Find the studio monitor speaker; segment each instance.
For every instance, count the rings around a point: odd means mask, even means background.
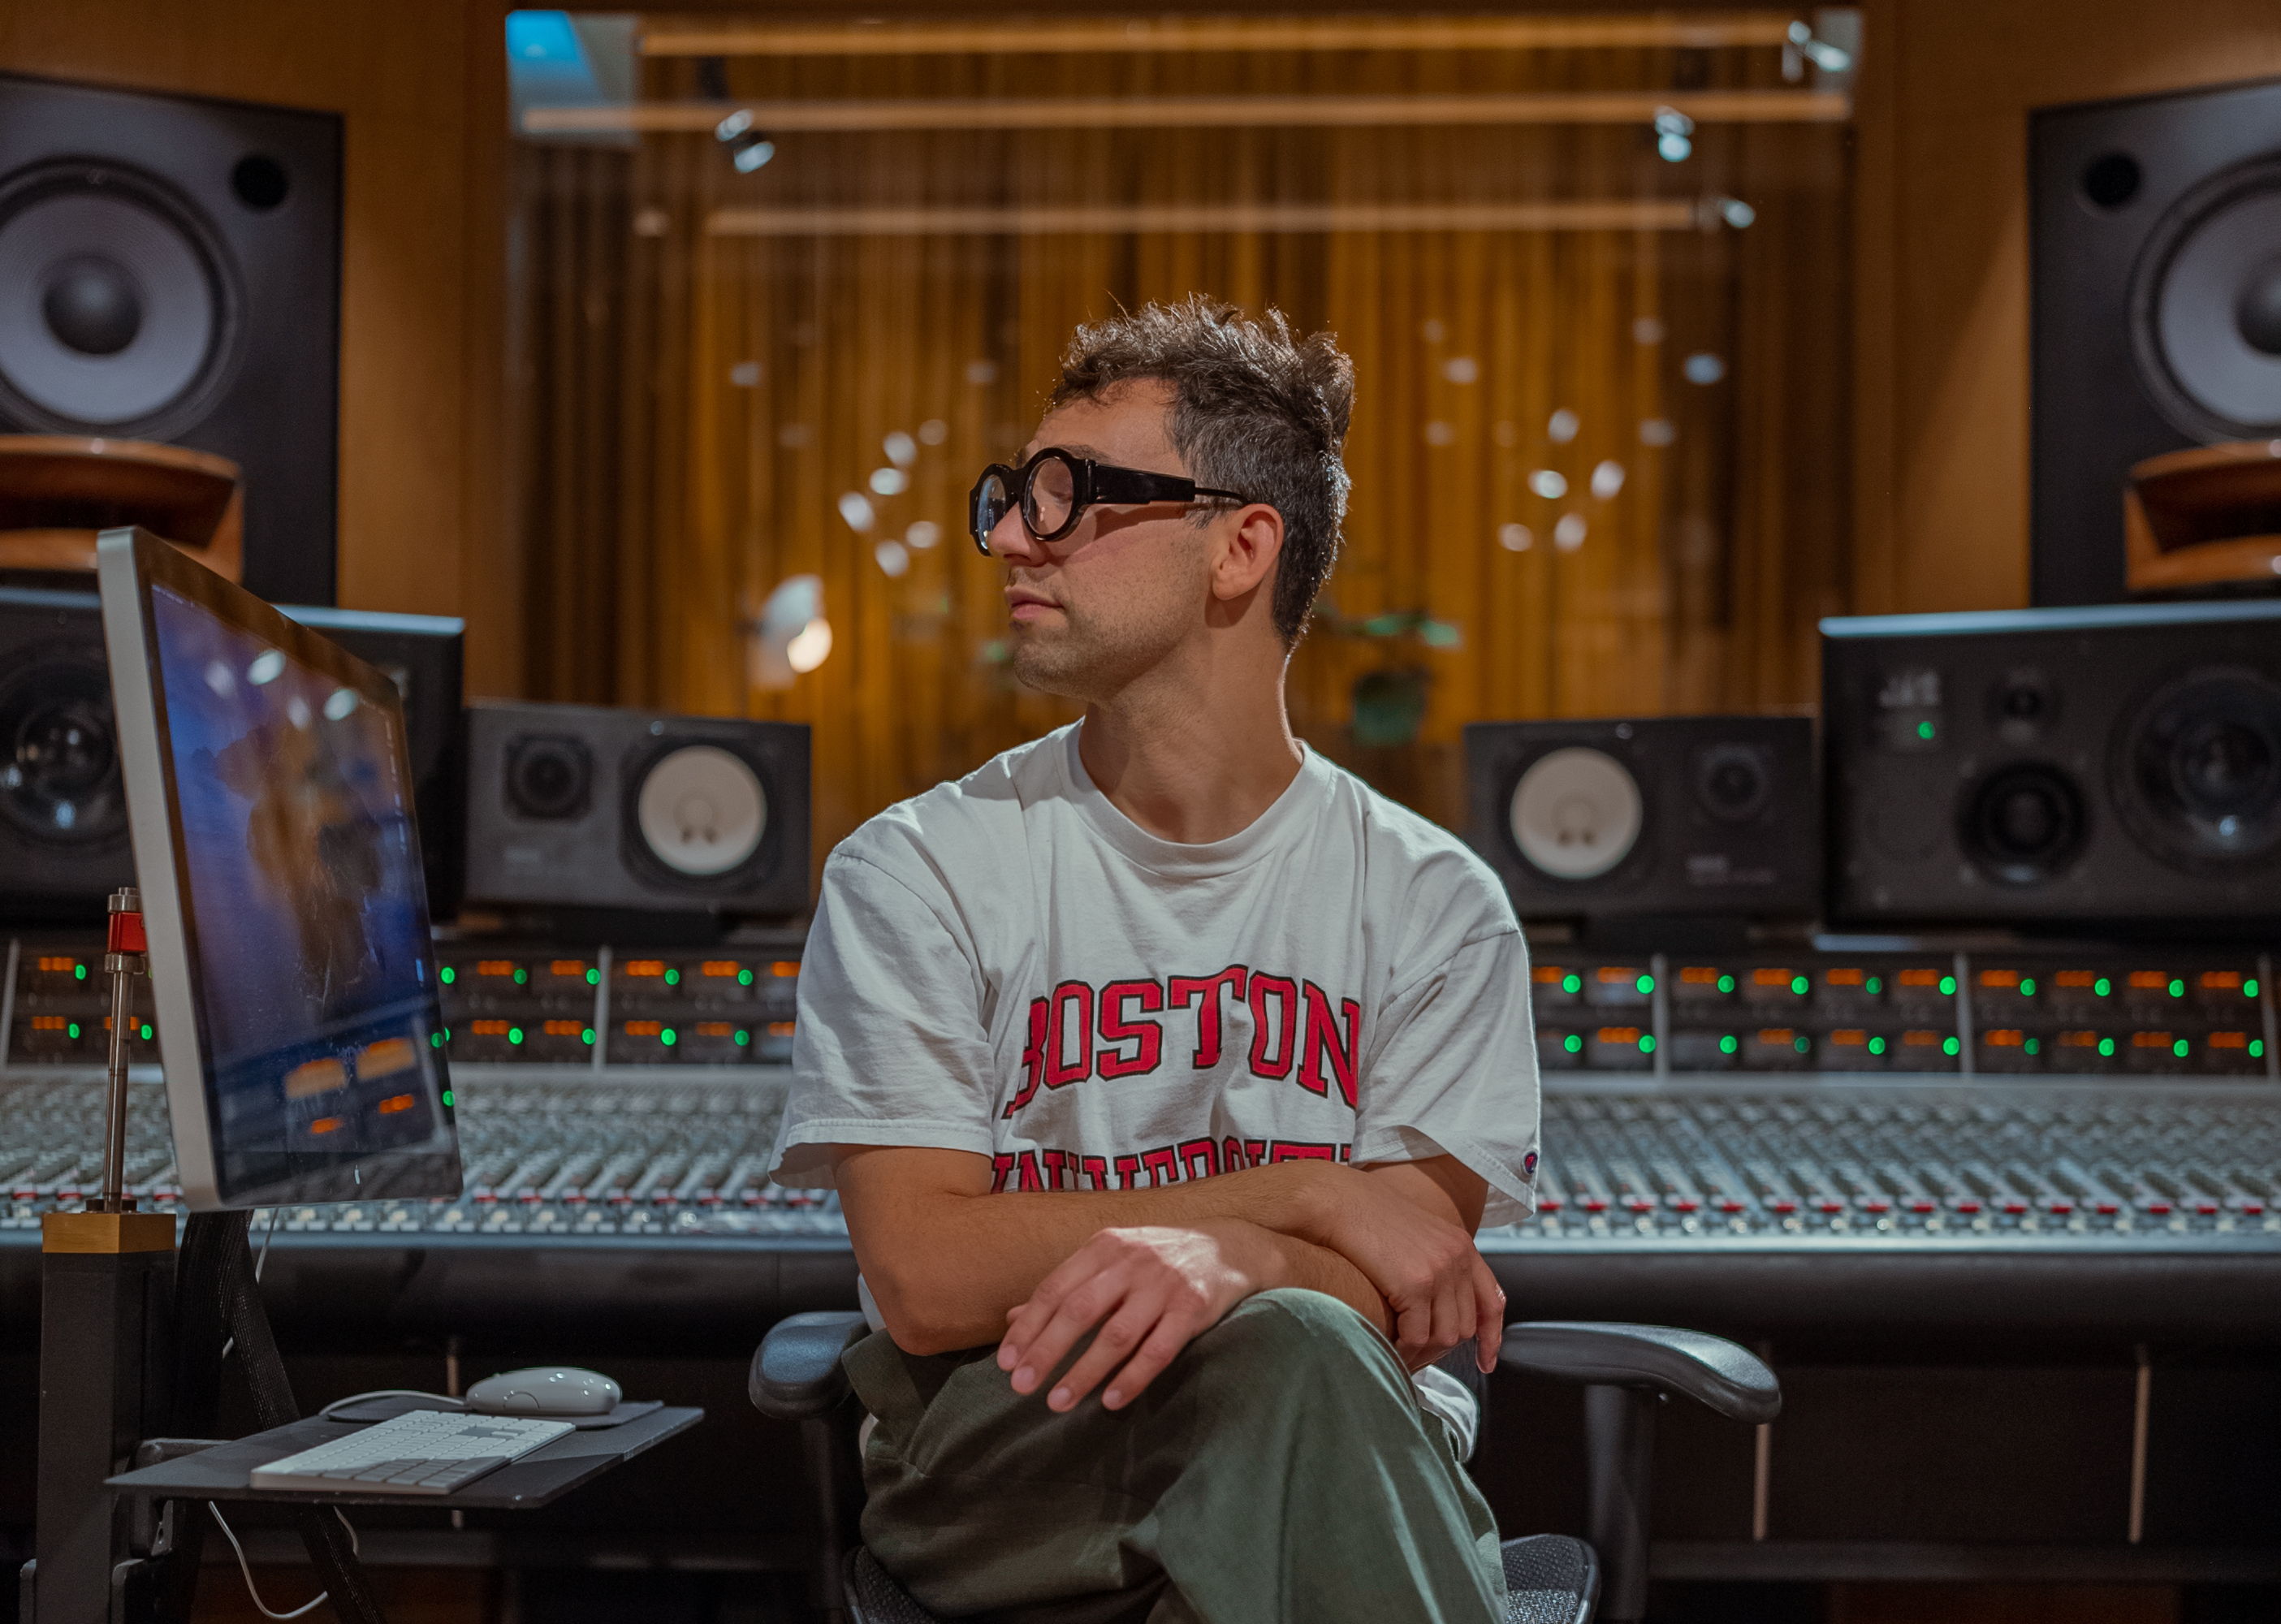
[[[2031,115],[2032,599],[2040,606],[2119,601],[2125,594],[2124,492],[2134,464],[2192,445],[2281,437],[2281,80],[2038,111]]]
[[[1712,717],[1473,723],[1465,729],[1473,847],[1503,878],[1519,916],[1528,920],[1635,921],[1808,919],[1817,911],[1820,876],[1812,723],[1802,717]]]
[[[220,454],[237,464],[244,478],[243,582],[272,600],[331,603],[335,592],[335,488],[341,226],[341,122],[337,115],[104,89],[0,74],[0,431],[164,441]]]
[[[0,921],[100,927],[111,891],[135,881],[98,598],[95,594],[0,587]],[[456,906],[461,825],[460,731],[462,623],[452,619],[282,606],[281,612],[307,623],[391,677],[402,692],[431,913],[444,917]]]
[[[806,725],[680,716],[580,706],[483,703],[468,708],[468,895],[471,901],[542,910],[628,909],[657,912],[787,916],[808,906],[809,732]]]
[[[1883,617],[1824,621],[1824,715],[1834,923],[2056,924],[2204,932],[2269,929],[2281,913],[2281,602],[2237,601]]]

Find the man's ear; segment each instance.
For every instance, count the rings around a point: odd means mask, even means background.
[[[1254,503],[1242,507],[1233,515],[1233,522],[1215,526],[1216,538],[1210,563],[1213,596],[1224,603],[1247,599],[1272,578],[1284,542],[1283,516],[1272,507]]]

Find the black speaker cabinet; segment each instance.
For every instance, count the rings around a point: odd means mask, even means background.
[[[335,596],[335,493],[341,223],[341,120],[334,114],[118,90],[0,74],[0,430],[168,441],[229,457],[244,475],[244,584],[271,600],[329,604]]]
[[[468,710],[469,776],[467,892],[469,901],[553,912],[607,910],[781,916],[803,911],[809,901],[809,731],[807,725],[674,715],[567,705],[478,703]]]
[[[22,922],[100,924],[110,891],[133,882],[134,870],[98,601],[94,594],[0,587],[0,914]]]
[[[2281,916],[2281,603],[2258,600],[1825,620],[1823,671],[1833,924],[1938,923],[2269,932]]]
[[[98,600],[93,593],[0,587],[0,920],[97,927],[104,921],[109,893],[135,881]],[[283,606],[280,611],[314,628],[391,677],[403,694],[431,914],[445,917],[457,904],[462,798],[460,729],[462,623],[451,619]]]
[[[1473,723],[1465,728],[1473,847],[1497,870],[1524,920],[1625,921],[1809,919],[1817,910],[1820,873],[1812,723],[1803,717],[1715,716],[1629,720]]]
[[[2039,606],[2114,602],[2126,596],[2122,495],[2133,463],[2198,444],[2281,437],[2281,80],[2038,111],[2030,115],[2032,330],[2032,600]]]

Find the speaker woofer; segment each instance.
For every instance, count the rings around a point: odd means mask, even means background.
[[[2131,335],[2138,371],[2161,413],[2182,433],[2204,441],[2265,437],[2281,430],[2281,159],[2244,164],[2211,177],[2180,197],[2151,234],[2133,275],[2130,295]]]
[[[23,662],[0,682],[0,816],[27,837],[44,845],[83,848],[122,841],[126,834],[125,802],[105,667],[76,655],[59,653]]]
[[[1519,856],[1538,870],[1557,879],[1584,880],[1605,875],[1621,863],[1637,843],[1643,823],[1643,801],[1634,775],[1612,755],[1589,747],[1574,746],[1553,750],[1537,759],[1520,777],[1511,797],[1508,826]]]
[[[2064,870],[2082,847],[2086,822],[2084,797],[2073,779],[2057,768],[2042,762],[2014,762],[1988,775],[1966,796],[1961,832],[1965,848],[1983,872],[2006,885],[2030,885],[2044,883]]]
[[[1748,745],[1728,743],[1716,745],[1699,752],[1696,759],[1695,788],[1697,800],[1704,810],[1722,822],[1744,824],[1762,815],[1774,795],[1773,776],[1764,751]]]
[[[756,769],[739,755],[712,743],[686,742],[670,746],[632,779],[630,826],[637,847],[653,873],[661,873],[670,883],[714,885],[723,876],[748,866],[759,853],[769,823],[769,795]]]
[[[237,360],[241,299],[228,254],[202,213],[164,182],[136,168],[105,160],[68,160],[33,166],[0,182],[0,404],[11,419],[56,431],[166,437],[197,424],[227,385]]]
[[[2221,669],[2192,673],[2164,688],[2123,721],[2113,757],[2117,799],[2131,832],[2153,855],[2172,865],[2206,873],[2261,864],[2281,854],[2281,687],[2253,670]]]
[[[576,818],[585,812],[591,801],[593,778],[593,759],[584,741],[566,736],[538,735],[514,739],[506,751],[505,793],[508,805],[525,817],[548,821]]]

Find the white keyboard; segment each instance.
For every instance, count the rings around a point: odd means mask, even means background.
[[[412,1411],[326,1444],[278,1459],[251,1471],[249,1485],[255,1489],[327,1490],[370,1494],[445,1495],[575,1429],[569,1422],[437,1411]]]

